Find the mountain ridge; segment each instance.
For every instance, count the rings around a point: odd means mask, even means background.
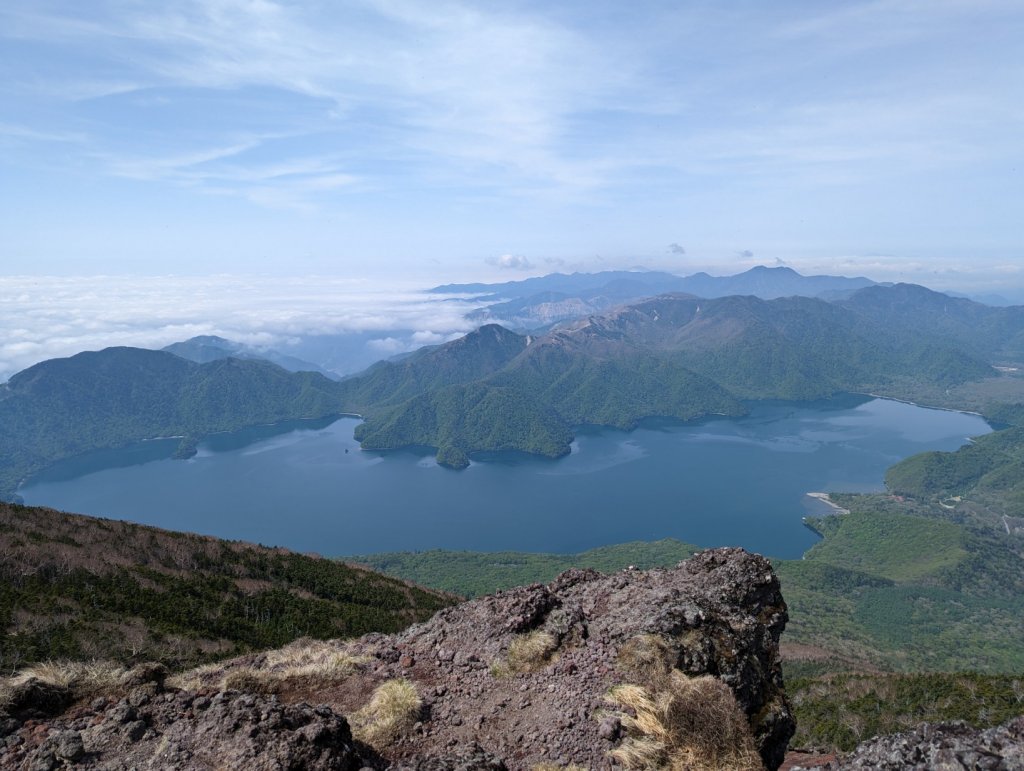
[[[679,293],[658,295],[562,324],[542,335],[522,334],[489,323],[454,341],[421,349],[397,361],[384,361],[338,383],[311,372],[288,373],[269,362],[228,357],[198,364],[169,353],[119,347],[41,363],[16,374],[0,388],[0,493],[10,498],[24,477],[65,456],[157,437],[183,436],[179,456],[189,456],[199,438],[211,433],[293,418],[318,418],[347,413],[365,417],[356,434],[365,449],[385,450],[414,445],[434,446],[443,465],[464,468],[474,453],[514,449],[555,458],[568,452],[574,428],[585,423],[630,429],[647,416],[688,420],[712,414],[743,415],[742,399],[816,399],[844,391],[871,392],[912,400],[921,392],[936,393],[996,375],[990,364],[1015,355],[1018,340],[1024,348],[1024,308],[991,308],[915,286],[866,286],[837,302],[797,296],[765,300],[746,294],[707,299]]]
[[[258,348],[226,339],[215,335],[202,335],[165,346],[160,350],[172,353],[200,364],[224,358],[257,359],[269,361],[291,372],[309,371],[318,373],[333,380],[340,380],[340,376],[311,362],[267,348]]]
[[[804,276],[789,267],[756,266],[742,273],[729,276],[712,276],[702,272],[685,277],[658,271],[610,271],[595,273],[555,274],[499,284],[444,285],[427,291],[436,293],[481,294],[479,299],[489,303],[465,314],[466,318],[477,323],[494,322],[506,324],[515,329],[544,329],[553,324],[606,311],[617,305],[637,302],[649,297],[667,293],[685,293],[708,299],[734,295],[750,295],[770,300],[788,296],[843,297],[874,283],[868,279],[826,275]]]
[[[894,336],[860,310],[812,298],[792,297],[766,301],[749,295],[702,299],[683,294],[665,294],[560,325],[543,335],[522,335],[490,325],[471,335],[475,345],[454,342],[422,350],[402,362],[380,364],[343,384],[366,419],[356,435],[370,449],[391,449],[411,445],[434,446],[443,464],[464,468],[473,452],[514,449],[556,457],[567,452],[574,425],[591,424],[630,428],[648,416],[687,420],[710,414],[738,415],[746,411],[739,399],[815,399],[843,391],[908,391],[907,383],[922,382],[937,386],[961,383],[995,374],[985,361],[939,339],[907,328]],[[457,415],[476,414],[474,432],[461,430]],[[495,408],[477,415],[473,404],[489,399]],[[502,341],[497,352],[486,353],[484,338]],[[464,351],[473,352],[455,366],[449,360]],[[456,375],[445,380],[439,373],[448,371]]]

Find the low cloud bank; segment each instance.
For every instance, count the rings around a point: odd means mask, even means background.
[[[252,345],[293,353],[305,336],[370,334],[374,340],[394,339],[394,347],[379,345],[379,358],[448,339],[473,328],[463,317],[468,305],[460,300],[429,295],[410,288],[394,290],[353,280],[319,277],[290,278],[221,276],[211,277],[6,277],[0,276],[0,383],[13,374],[42,360],[118,345],[158,348],[193,336],[211,334]]]

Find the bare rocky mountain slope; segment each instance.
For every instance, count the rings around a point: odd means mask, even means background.
[[[393,635],[371,634],[350,642],[297,643],[279,651],[250,655],[165,681],[160,667],[127,671],[104,696],[23,676],[0,691],[0,767],[21,769],[88,768],[190,769],[223,767],[357,769],[362,767],[532,769],[546,763],[599,769],[643,762],[661,764],[672,757],[717,763],[718,768],[778,768],[795,725],[783,690],[778,644],[788,616],[777,579],[767,561],[737,548],[704,551],[671,570],[625,571],[606,576],[590,570],[569,570],[550,584],[518,588],[442,610],[430,620]]]

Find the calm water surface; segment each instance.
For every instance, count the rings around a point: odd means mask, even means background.
[[[35,478],[20,491],[26,503],[331,555],[432,548],[572,552],[621,541],[673,537],[703,546],[738,545],[776,557],[797,557],[817,539],[800,521],[821,506],[805,496],[808,491],[867,491],[881,489],[885,468],[906,456],[929,449],[951,450],[991,429],[980,417],[860,396],[849,395],[812,403],[755,403],[747,417],[686,424],[653,421],[632,432],[603,429],[581,429],[570,456],[554,461],[513,454],[497,454],[460,472],[439,468],[429,452],[363,453],[352,437],[356,419],[283,424],[212,437],[200,444],[198,456],[186,461],[168,459],[176,446],[174,439],[146,442],[126,450],[101,452],[62,463]]]

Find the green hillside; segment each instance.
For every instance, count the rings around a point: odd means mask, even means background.
[[[862,313],[820,300],[797,297],[766,301],[753,297],[726,297],[708,301],[685,295],[663,295],[567,325],[539,338],[520,336],[492,324],[458,340],[423,350],[399,362],[383,362],[344,383],[346,409],[365,415],[357,436],[366,448],[389,449],[415,444],[438,448],[440,463],[462,468],[474,452],[511,449],[551,456],[565,454],[574,427],[585,423],[631,429],[644,417],[670,417],[687,420],[710,414],[743,414],[741,399],[812,399],[844,391],[880,391],[909,398],[924,389],[942,389],[995,374],[987,363],[939,339],[907,329],[895,335],[866,319]],[[483,401],[494,407],[485,413],[474,406]]]
[[[379,362],[360,375],[343,381],[345,400],[352,410],[361,414],[400,404],[416,396],[457,385],[482,380],[506,365],[526,348],[528,339],[492,323],[444,345],[426,347],[397,362]]]
[[[938,340],[945,340],[976,356],[989,360],[998,359],[1020,360],[1024,355],[1024,306],[992,307],[963,298],[952,297],[915,284],[897,284],[889,287],[877,286],[867,287],[858,291],[838,304],[853,311],[867,320],[894,333],[912,332],[927,334]]]
[[[338,384],[311,372],[290,373],[270,362],[227,358],[200,365],[167,352],[130,348],[111,348],[43,362],[17,374],[0,387],[0,498],[12,496],[20,481],[57,460],[98,449],[118,447],[157,437],[181,437],[184,452],[198,439],[208,434],[291,419],[318,418],[343,412]]]
[[[474,597],[492,593],[498,590],[538,582],[548,582],[569,568],[592,568],[604,572],[613,572],[631,566],[642,569],[675,565],[691,556],[699,548],[670,538],[652,542],[632,542],[601,547],[576,554],[553,554],[518,552],[479,552],[436,550],[417,552],[395,552],[351,556],[344,559],[367,565],[381,572],[468,597]]]
[[[886,474],[886,486],[895,493],[920,500],[950,511],[960,510],[966,515],[985,518],[1012,531],[1010,521],[1024,517],[1024,427],[1012,427],[976,439],[970,444],[954,452],[930,452],[911,457],[893,466]],[[1008,417],[1014,415],[1012,406],[999,411]]]
[[[804,560],[902,582],[918,580],[959,564],[966,556],[967,531],[953,523],[917,516],[874,512],[870,511],[813,519],[810,524],[824,538],[804,555]]]
[[[394,408],[374,411],[355,429],[355,437],[364,449],[391,449],[413,445],[436,446],[438,462],[452,468],[463,468],[469,464],[469,452],[515,450],[553,457],[567,454],[574,433],[566,422],[521,391],[478,383],[457,385],[421,394]]]
[[[173,666],[191,665],[251,650],[281,646],[303,635],[323,639],[399,630],[452,603],[451,597],[335,561],[276,549],[18,505],[0,503],[0,671],[51,658],[159,660]]]

